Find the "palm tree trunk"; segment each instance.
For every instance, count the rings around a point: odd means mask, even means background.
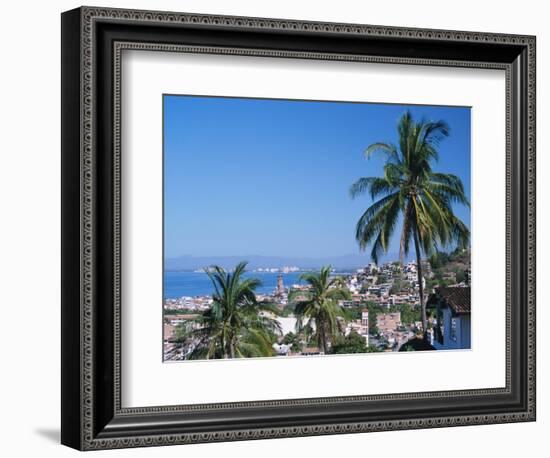
[[[324,324],[323,324],[320,330],[321,340],[322,348],[321,348],[324,354],[327,354],[327,343],[325,331],[324,326]]]
[[[417,279],[419,287],[419,293],[421,309],[421,316],[422,322],[423,336],[426,341],[427,337],[427,324],[426,305],[424,301],[424,295],[422,278],[421,256],[419,242],[418,230],[415,226],[414,231],[414,240],[416,257],[417,267]]]
[[[235,357],[235,339],[233,336],[230,340],[229,345],[229,358],[234,359]]]
[[[229,357],[229,343],[228,345],[225,329],[222,333],[221,340],[221,346],[223,353],[223,359],[228,359]]]

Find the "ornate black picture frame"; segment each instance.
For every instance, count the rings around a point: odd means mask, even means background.
[[[62,444],[82,450],[223,441],[528,421],[535,421],[535,37],[528,36],[252,18],[82,7],[62,14]],[[506,71],[506,152],[507,156],[506,299],[506,388],[326,398],[135,408],[121,407],[120,298],[120,57],[122,49],[133,49],[315,59],[501,69]]]

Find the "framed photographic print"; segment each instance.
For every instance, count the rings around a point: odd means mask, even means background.
[[[527,36],[83,7],[62,14],[62,444],[83,450],[527,421],[535,420],[535,37]]]

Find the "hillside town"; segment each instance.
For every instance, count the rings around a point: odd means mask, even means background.
[[[307,335],[298,331],[294,310],[296,302],[307,295],[309,286],[302,284],[284,284],[283,269],[269,270],[278,273],[276,288],[270,294],[256,294],[257,301],[271,306],[270,310],[259,312],[279,322],[280,333],[272,344],[274,356],[304,356],[324,354],[383,352],[397,351],[457,349],[470,347],[470,257],[468,251],[449,254],[442,253],[422,261],[421,265],[423,290],[428,313],[428,341],[420,339],[422,326],[417,264],[414,260],[405,264],[397,261],[377,265],[372,263],[351,272],[332,272],[331,276],[340,278],[343,286],[349,291],[348,298],[338,300],[337,305],[342,312],[338,319],[339,335],[325,352]],[[207,295],[164,300],[164,361],[186,360],[193,347],[193,342],[182,337],[181,329],[199,326],[197,319],[212,306],[212,296]],[[299,271],[299,267],[292,267],[293,271]]]

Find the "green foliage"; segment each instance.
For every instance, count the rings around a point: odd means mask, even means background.
[[[440,251],[436,251],[436,252],[432,254],[429,258],[430,266],[431,264],[432,269],[439,269],[446,265],[449,261],[451,256],[447,253]]]
[[[269,308],[272,313],[280,317],[287,317],[293,314],[294,312],[294,305],[289,303],[285,305],[282,309],[277,306],[278,305],[272,304]]]
[[[335,354],[365,353],[368,351],[365,339],[356,332],[352,331],[346,336],[337,336],[334,341],[331,347],[330,353]]]
[[[257,302],[254,291],[262,283],[257,279],[244,277],[246,262],[240,262],[233,272],[227,272],[219,266],[213,266],[206,270],[214,288],[213,303],[211,308],[203,312],[197,320],[187,322],[178,327],[176,334],[178,341],[186,344],[190,350],[188,359],[202,359],[271,356],[275,354],[272,345],[281,331],[279,323],[271,317],[271,305]]]
[[[398,278],[394,280],[392,287],[391,287],[389,292],[391,295],[396,294],[402,291],[407,289],[405,286],[405,282],[402,278]]]
[[[283,338],[282,343],[286,345],[290,345],[291,347],[292,352],[297,353],[303,350],[303,344],[302,339],[299,335],[292,332],[288,332]]]
[[[398,308],[401,313],[401,320],[402,324],[407,325],[411,325],[416,322],[421,321],[421,311],[419,307],[417,308],[412,307],[410,304],[404,304]]]
[[[470,265],[470,250],[456,249],[450,253],[439,251],[433,254],[429,260],[434,273],[434,277],[431,282],[426,284],[431,288],[435,286],[448,286],[456,283],[467,282],[467,274],[465,269]],[[456,281],[442,278],[449,272],[454,272],[456,275]]]
[[[351,300],[351,294],[340,277],[330,277],[331,266],[323,266],[319,272],[303,273],[299,278],[309,286],[308,291],[297,291],[289,293],[289,302],[295,302],[294,313],[297,319],[297,332],[303,333],[311,338],[325,354],[328,350],[328,344],[341,330],[338,318],[346,318],[342,309],[338,304],[338,300]]]
[[[345,318],[349,321],[361,319],[362,314],[362,310],[366,307],[364,306],[353,306],[351,307],[347,307],[343,309],[343,311]]]

